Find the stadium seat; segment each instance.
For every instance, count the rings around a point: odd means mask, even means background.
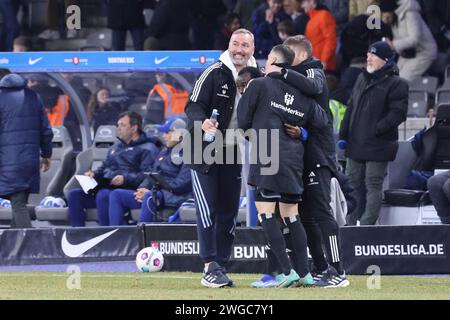
[[[111,50],[112,40],[112,30],[107,28],[103,28],[105,29],[98,29],[87,36],[86,42],[83,47],[82,45],[79,49],[84,51],[85,50],[90,47],[99,47],[104,49],[102,50]]]
[[[435,104],[438,105],[442,103],[450,103],[450,87],[448,88],[441,88],[436,91]],[[449,80],[449,84],[450,86],[450,82]]]
[[[123,89],[123,84],[124,78],[122,77],[111,77],[111,76],[106,78],[106,86],[110,91],[112,96],[117,95],[121,95],[125,94],[125,91]]]
[[[426,91],[422,90],[409,90],[408,95],[409,102],[410,101],[422,101],[427,102],[428,100],[428,95]]]
[[[414,150],[410,141],[399,141],[399,149],[393,162],[389,162],[386,179],[386,185],[387,189],[400,189],[404,187],[406,180],[406,178],[412,167],[417,158],[417,156]]]
[[[50,169],[46,172],[41,172],[40,187],[40,194],[30,194],[29,199],[29,209],[33,217],[40,202],[45,196],[62,196],[64,186],[69,179],[73,172],[73,162],[74,158],[73,147],[69,134],[66,128],[62,126],[57,126],[52,128],[54,135],[52,142],[53,148]],[[7,220],[11,219],[11,209],[0,208],[0,220]],[[39,219],[39,218],[36,212],[36,218]]]
[[[408,102],[408,117],[425,117],[427,112],[428,106],[428,94],[426,91],[420,90],[410,90],[408,94],[409,97]]]
[[[407,116],[410,117],[425,117],[427,113],[428,107],[427,102],[423,101],[413,101],[409,100],[408,105],[408,111]]]
[[[79,154],[76,159],[76,164],[75,175],[81,175],[89,169],[96,170],[106,158],[109,147],[113,145],[117,140],[116,136],[117,128],[114,126],[100,126],[97,131],[92,146]],[[39,220],[66,222],[69,221],[67,208],[36,207],[36,214]],[[73,175],[64,187],[64,194],[66,198],[69,191],[76,188],[79,188],[79,184]],[[89,221],[93,221],[97,220],[97,209],[88,209],[86,220]]]
[[[410,83],[410,90],[413,91],[417,90],[420,91],[425,91],[429,94],[434,96],[434,94],[437,88],[438,84],[438,78],[434,77],[423,77],[412,80]]]
[[[147,105],[144,103],[133,103],[128,107],[128,111],[132,111],[136,112],[142,116],[144,119],[147,113]]]
[[[446,66],[445,71],[445,79],[448,80],[446,79],[450,78],[450,64]]]

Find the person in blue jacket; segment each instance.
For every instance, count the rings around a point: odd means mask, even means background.
[[[145,135],[142,129],[142,118],[137,112],[125,112],[119,115],[117,134],[118,134],[118,142],[113,145],[108,151],[107,157],[99,168],[94,172],[90,170],[85,173],[85,175],[92,177],[99,183],[92,193],[86,194],[82,189],[74,189],[69,192],[68,197],[68,210],[72,226],[85,226],[85,209],[92,208],[98,208],[98,221],[100,225],[109,225],[109,217],[108,212],[109,200],[109,196],[112,190],[116,188],[123,188],[132,190],[136,189],[145,178],[144,174],[145,168],[152,166],[159,151],[153,140]]]
[[[171,208],[175,210],[184,202],[193,197],[192,192],[191,176],[189,168],[182,161],[182,154],[173,148],[181,142],[181,130],[186,128],[186,124],[181,118],[172,118],[163,125],[158,127],[158,131],[163,133],[163,137],[166,147],[162,149],[156,158],[154,165],[148,168],[148,172],[157,172],[165,183],[161,184],[149,177],[144,180],[136,191],[121,189],[117,189],[111,192],[109,210],[109,219],[111,225],[119,225],[126,224],[124,217],[125,212],[131,209],[137,209],[141,208],[141,212],[138,223],[155,221],[159,210]]]
[[[11,200],[12,210],[11,228],[31,228],[31,220],[26,206],[29,193],[38,193],[40,185],[40,166],[44,172],[49,169],[52,152],[52,143],[53,133],[50,125],[41,99],[38,94],[26,87],[26,80],[19,75],[10,73],[8,69],[0,69],[0,76],[3,76],[0,81],[0,197]]]

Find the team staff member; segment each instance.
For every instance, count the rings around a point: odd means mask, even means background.
[[[312,99],[308,98],[282,80],[280,65],[290,66],[294,57],[294,52],[288,47],[284,45],[277,45],[272,50],[268,57],[265,68],[267,77],[252,80],[238,106],[238,119],[239,127],[245,130],[252,128],[256,130],[256,138],[259,146],[266,141],[272,141],[272,134],[279,133],[279,154],[274,154],[273,145],[269,144],[268,149],[278,164],[278,171],[274,174],[264,173],[263,168],[274,165],[270,163],[265,165],[258,159],[257,164],[250,164],[248,183],[256,188],[255,195],[255,202],[263,230],[269,246],[276,258],[282,272],[276,276],[277,287],[288,287],[296,280],[305,285],[312,285],[314,281],[308,269],[307,260],[307,241],[305,232],[299,218],[298,204],[301,200],[303,189],[302,177],[303,171],[303,142],[298,139],[289,138],[285,130],[285,123],[295,126],[304,126],[307,122],[310,126],[319,130],[327,125],[327,116],[324,110]],[[285,224],[289,229],[293,247],[297,261],[296,265],[297,270],[293,269],[286,250],[286,246],[278,219],[274,217],[276,203],[279,203],[280,212]]]
[[[329,106],[328,88],[326,84],[326,79],[321,62],[312,56],[312,44],[306,37],[300,35],[289,38],[283,43],[295,51],[295,58],[293,63],[292,70],[284,70],[284,76],[287,82],[308,96],[313,97],[326,113],[328,117],[327,126],[319,131],[315,127],[308,128],[309,136],[306,143],[304,178],[305,190],[302,203],[300,205],[300,210],[303,214],[301,219],[308,236],[308,245],[315,264],[317,275],[316,280],[322,280],[316,284],[325,287],[344,287],[349,285],[342,266],[340,247],[339,227],[333,215],[330,204],[331,200],[331,178],[337,174],[336,162],[335,143],[333,131],[333,120]],[[294,137],[300,135],[299,128],[288,128]],[[322,241],[324,245],[327,259],[325,259],[322,247]]]
[[[29,193],[38,193],[40,184],[40,166],[44,172],[49,169],[52,152],[52,143],[53,133],[50,125],[41,99],[38,94],[27,88],[26,80],[17,74],[9,74],[9,69],[0,69],[0,177],[0,197],[11,200],[12,210],[11,228],[31,228],[31,221],[26,205],[28,201]]]
[[[241,167],[236,161],[232,164],[206,164],[204,159],[198,159],[201,155],[196,156],[193,152],[191,158],[192,179],[197,211],[197,228],[200,247],[200,256],[204,263],[204,271],[201,284],[208,287],[219,287],[228,286],[232,284],[224,268],[230,257],[234,237],[235,221],[238,211],[241,186]],[[208,132],[214,135],[217,129],[224,133],[226,129],[237,129],[236,108],[241,95],[236,88],[235,82],[239,71],[247,66],[256,66],[256,61],[252,56],[254,52],[254,38],[252,33],[245,29],[238,29],[232,34],[229,44],[228,50],[221,55],[219,61],[207,68],[196,82],[185,109],[189,121],[188,126],[191,136],[195,138],[194,131]],[[231,144],[214,151],[225,153],[230,149],[237,155],[237,145]],[[219,114],[217,126],[209,119],[213,109],[218,109]],[[201,154],[209,143],[203,142]],[[191,150],[195,150],[194,146],[195,142],[191,138],[192,144]],[[201,124],[194,127],[194,123]]]
[[[92,208],[97,208],[99,224],[103,226],[109,225],[109,218],[108,211],[110,190],[118,188],[136,189],[145,178],[143,172],[148,168],[152,166],[159,151],[153,140],[147,137],[142,128],[142,118],[140,114],[128,111],[121,114],[117,123],[117,127],[118,142],[109,148],[107,157],[102,163],[102,165],[94,171],[88,170],[84,175],[92,177],[97,180],[98,184],[95,193],[85,194],[82,189],[73,189],[68,194],[68,211],[72,226],[84,226],[86,218],[85,209]]]

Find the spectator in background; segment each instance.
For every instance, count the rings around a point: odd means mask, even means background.
[[[16,74],[10,74],[8,69],[0,69],[0,117],[1,121],[0,132],[0,152],[1,156],[0,169],[0,197],[11,200],[12,210],[11,228],[31,228],[31,222],[28,210],[26,206],[29,193],[38,193],[40,185],[40,167],[45,172],[50,168],[50,158],[52,154],[52,142],[53,134],[41,100],[38,94],[26,88],[26,80]]]
[[[155,73],[156,83],[150,91],[147,98],[147,104],[146,102],[147,112],[145,118],[145,124],[163,124],[166,118],[185,116],[184,115],[184,110],[188,97],[189,93],[170,84],[169,85],[167,74],[163,73]]]
[[[423,14],[427,20],[427,24],[437,43],[439,50],[443,52],[447,52],[450,42],[450,1],[446,0],[420,0],[420,3],[423,10]]]
[[[63,125],[64,121],[68,116],[69,112],[73,113],[73,111],[70,111],[70,106],[69,99],[60,88],[50,85],[48,79],[45,75],[37,74],[33,74],[28,77],[28,84],[29,88],[39,94],[43,102],[45,109],[47,113],[50,124],[53,126]]]
[[[24,36],[20,36],[14,39],[13,48],[13,52],[25,52],[32,51],[32,43],[31,38]]]
[[[225,18],[224,22],[219,32],[215,34],[214,49],[216,50],[220,50],[224,51],[227,50],[230,39],[233,32],[240,28],[241,24],[240,19],[238,15],[234,13],[229,13]]]
[[[60,34],[65,34],[67,38],[76,38],[76,30],[67,30],[67,32],[63,32],[67,29],[66,26],[66,9],[71,5],[77,4],[77,0],[48,0],[47,5],[47,29],[38,35],[38,39],[49,40],[53,40],[60,39]]]
[[[174,163],[172,159],[182,160],[182,153],[176,154],[173,149],[182,139],[182,130],[186,128],[186,123],[181,119],[177,118],[173,118],[157,128],[159,132],[163,134],[165,146],[158,154],[152,167],[146,168],[147,172],[158,172],[160,176],[167,184],[167,186],[159,185],[149,177],[145,179],[136,190],[116,189],[110,193],[109,216],[110,225],[119,225],[126,224],[124,220],[124,215],[127,210],[142,208],[138,223],[164,220],[168,217],[157,217],[157,213],[165,209],[173,209],[174,212],[185,201],[192,198],[192,193],[191,174],[189,168],[182,163]]]
[[[253,30],[252,17],[253,11],[259,6],[266,1],[264,0],[237,0],[235,7],[233,12],[238,14],[240,17],[243,28],[245,28],[249,30]]]
[[[380,7],[383,13],[383,18],[384,22],[391,26],[393,34],[393,42],[389,41],[390,44],[400,56],[398,61],[398,65],[400,72],[400,77],[410,81],[420,77],[426,72],[437,57],[437,45],[430,30],[421,17],[420,7],[416,0],[381,0]]]
[[[256,49],[255,54],[255,58],[265,59],[274,45],[281,43],[277,30],[277,25],[282,21],[287,20],[291,20],[290,16],[285,13],[282,7],[283,0],[267,0],[267,2],[259,6],[252,14],[253,26],[253,31],[255,38],[255,45]]]
[[[13,45],[14,39],[18,36],[20,31],[20,27],[17,18],[17,13],[14,8],[13,0],[0,0],[0,12],[3,19],[1,39],[2,39],[2,43],[0,45],[0,51],[6,51],[8,52],[13,51]]]
[[[71,106],[69,98],[60,88],[50,85],[47,77],[38,73],[29,75],[28,80],[28,84],[29,88],[38,93],[42,99],[49,121],[52,126],[64,125],[68,130],[75,150],[82,150],[81,133],[78,119],[74,110]]]
[[[322,5],[316,0],[302,0],[302,6],[306,13],[309,15],[310,19],[307,25],[305,35],[311,42],[313,49],[313,56],[319,59],[322,63],[325,71],[334,71],[336,68],[336,48],[337,44],[336,37],[336,21],[332,14]]]
[[[112,50],[121,51],[125,50],[127,31],[130,31],[133,40],[134,50],[143,50],[144,36],[145,20],[143,10],[144,0],[107,0],[108,24],[108,28],[112,29]]]
[[[86,218],[85,215],[85,209],[92,208],[98,208],[98,218],[99,224],[105,226],[109,225],[109,217],[108,213],[109,197],[112,189],[117,188],[122,188],[135,190],[144,179],[143,171],[152,166],[158,153],[158,149],[152,141],[142,130],[142,117],[138,114],[134,112],[124,112],[119,116],[117,133],[119,141],[112,146],[108,151],[107,158],[103,161],[101,166],[95,171],[89,170],[84,175],[95,178],[98,183],[98,185],[92,193],[87,194],[81,189],[74,189],[68,192],[68,211],[72,226],[84,226]]]
[[[285,21],[281,21],[277,26],[278,36],[279,37],[281,41],[285,41],[288,38],[292,36],[296,35],[295,24],[290,20],[283,20]]]
[[[109,101],[110,95],[110,90],[105,87],[100,87],[96,92],[89,100],[87,107],[87,117],[94,132],[94,136],[99,126],[104,125],[115,125],[118,118],[121,113],[121,107],[119,103],[111,101]]]
[[[321,4],[328,8],[328,9],[333,15],[335,19],[337,27],[337,31],[336,32],[337,36],[340,36],[340,34],[344,26],[348,23],[349,11],[349,5],[348,0],[320,0]]]
[[[90,90],[83,84],[83,81],[81,77],[76,75],[75,73],[61,73],[61,74],[66,81],[70,84],[79,97],[85,109],[87,105],[92,94]]]
[[[293,12],[291,16],[291,18],[293,21],[295,25],[296,35],[304,35],[306,31],[306,27],[309,20],[309,16],[305,13],[303,8],[302,7],[302,0],[293,0]]]
[[[352,93],[340,130],[340,140],[338,144],[345,152],[347,159],[346,175],[348,176],[350,185],[355,188],[353,195],[357,200],[357,209],[348,217],[348,225],[355,225],[360,216],[360,225],[372,225],[376,223],[381,206],[383,181],[387,170],[388,162],[395,159],[398,148],[398,126],[406,120],[408,105],[408,83],[398,76],[398,69],[394,61],[394,52],[386,42],[378,41],[369,47],[367,57],[367,69],[359,76]]]
[[[341,45],[340,52],[342,56],[343,64],[345,67],[349,65],[352,59],[357,58],[362,58],[365,62],[367,54],[367,49],[369,45],[375,42],[380,41],[384,38],[392,39],[392,32],[391,28],[379,19],[375,17],[370,17],[367,15],[360,15],[355,17],[346,25],[341,34],[340,41]],[[372,22],[378,21],[380,24],[380,28],[367,28],[368,20]]]
[[[357,16],[362,15],[368,15],[368,14],[367,10],[369,6],[374,5],[379,5],[379,0],[349,0],[349,21],[350,21]]]
[[[193,17],[191,21],[192,44],[194,50],[211,50],[214,46],[214,36],[219,30],[218,18],[227,11],[222,0],[193,0],[191,1],[186,1],[190,4]]]
[[[149,27],[149,33],[144,45],[145,50],[191,50],[191,45],[189,41],[189,30],[191,6],[190,1],[180,0],[161,0],[157,2]]]

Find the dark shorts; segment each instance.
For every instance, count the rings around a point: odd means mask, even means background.
[[[277,202],[293,204],[299,203],[301,200],[301,195],[297,194],[290,194],[274,192],[266,189],[258,189],[254,191],[254,201],[261,202]]]

